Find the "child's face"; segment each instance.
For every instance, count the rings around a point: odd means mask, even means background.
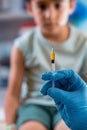
[[[48,33],[46,34],[53,33],[57,33],[59,29],[60,28],[66,25],[68,20],[69,15],[73,12],[75,5],[75,0],[72,0],[70,3],[70,0],[31,0],[31,3],[27,5],[27,9],[29,10],[31,14],[34,18],[35,21],[37,25],[39,25],[42,32],[43,33]]]

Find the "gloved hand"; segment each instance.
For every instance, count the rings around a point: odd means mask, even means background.
[[[70,69],[66,70],[62,70],[50,72],[45,72],[47,73],[42,74],[42,79],[47,81],[42,85],[42,86],[41,90],[40,90],[43,95],[48,95],[52,97],[53,98],[57,108],[59,110],[62,117],[65,122],[68,126],[70,128],[73,130],[87,130],[87,86],[85,82],[81,79],[79,75],[72,70],[68,70]],[[54,81],[55,87],[52,87],[52,81]]]

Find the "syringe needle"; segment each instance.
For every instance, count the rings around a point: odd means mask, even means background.
[[[55,71],[55,53],[53,47],[50,55],[51,63],[51,70],[54,71]],[[54,80],[52,83],[52,87],[54,87]]]

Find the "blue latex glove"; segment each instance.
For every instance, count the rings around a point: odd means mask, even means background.
[[[42,79],[47,81],[42,85],[42,86],[41,90],[40,90],[43,95],[48,95],[52,97],[53,98],[57,108],[60,112],[63,119],[68,126],[73,130],[87,130],[87,86],[85,82],[81,79],[79,75],[72,70],[59,70],[61,71],[47,72],[43,74],[42,75]],[[52,87],[52,81],[56,82],[55,83],[55,87]]]

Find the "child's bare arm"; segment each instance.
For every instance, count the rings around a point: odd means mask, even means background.
[[[12,51],[11,58],[11,69],[10,73],[8,86],[7,93],[5,101],[5,106],[6,122],[7,124],[11,124],[15,122],[16,118],[16,113],[19,106],[19,102],[20,96],[21,86],[23,78],[24,72],[24,58],[21,52],[15,47],[14,47]]]

